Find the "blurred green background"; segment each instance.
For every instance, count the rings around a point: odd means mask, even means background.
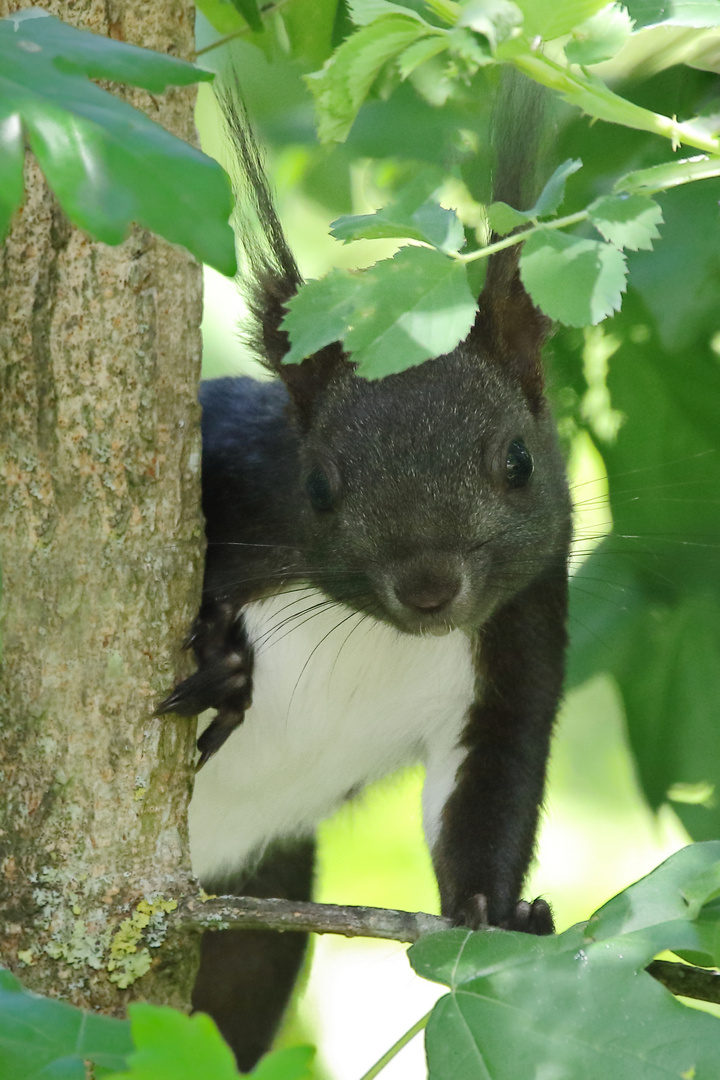
[[[526,895],[551,898],[559,930],[585,918],[608,898],[688,841],[720,834],[720,811],[715,794],[720,778],[720,562],[720,304],[719,183],[707,181],[668,193],[662,200],[666,222],[656,252],[631,255],[631,285],[620,314],[588,332],[558,329],[547,348],[549,390],[568,457],[577,508],[569,687],[558,725],[538,855]],[[425,87],[407,84],[364,106],[347,144],[329,149],[315,142],[311,101],[300,76],[320,66],[330,50],[335,4],[328,0],[315,8],[303,0],[286,8],[297,15],[201,56],[203,63],[236,73],[263,142],[283,224],[305,277],[318,277],[332,266],[364,266],[396,250],[388,241],[363,241],[345,247],[328,236],[329,221],[341,214],[370,212],[387,201],[398,184],[422,170],[446,170],[447,204],[458,208],[469,229],[489,172],[486,142],[489,107],[485,74],[435,108]],[[314,963],[282,1038],[319,1044],[317,1076],[344,1080],[360,1076],[429,1006],[437,992],[412,974],[400,945],[327,938],[315,942]],[[437,894],[420,824],[421,770],[414,770],[375,786],[322,827],[317,900],[436,911]],[[569,181],[567,213],[584,206],[625,171],[670,159],[669,146],[652,136],[582,120],[568,110],[560,110],[551,167],[567,157],[582,157],[585,168]],[[644,105],[681,117],[718,108],[718,76],[679,65],[666,35],[662,57],[651,39],[625,58],[614,73],[621,91]],[[237,336],[244,309],[233,283],[206,269],[205,377],[256,369]],[[202,86],[196,115],[203,147],[232,170],[211,90]],[[416,1040],[392,1063],[387,1080],[423,1076],[421,1040]],[[218,37],[199,16],[199,47]],[[303,14],[326,21],[303,28]],[[480,152],[457,154],[459,132],[464,148]]]

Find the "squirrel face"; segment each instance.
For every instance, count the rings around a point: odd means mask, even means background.
[[[303,544],[314,581],[331,597],[410,633],[444,633],[454,629],[479,629],[501,604],[516,595],[555,559],[564,559],[568,540],[569,500],[562,461],[546,403],[532,409],[520,388],[505,377],[503,371],[465,344],[449,355],[374,383],[355,377],[349,366],[330,380],[315,407],[302,444]]]

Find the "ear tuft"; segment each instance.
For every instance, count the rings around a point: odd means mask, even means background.
[[[478,312],[471,337],[486,356],[497,363],[521,388],[533,412],[538,412],[543,397],[544,383],[541,359],[542,345],[550,330],[551,322],[533,303],[522,283],[519,272],[519,247],[515,246],[490,257],[484,288],[478,302]]]

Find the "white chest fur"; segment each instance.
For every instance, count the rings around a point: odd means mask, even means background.
[[[198,774],[189,817],[192,860],[195,873],[206,883],[224,877],[254,861],[268,843],[276,839],[307,835],[353,792],[404,765],[421,759],[429,768],[424,798],[425,826],[431,844],[435,839],[438,818],[463,755],[456,747],[475,688],[470,643],[459,630],[442,637],[415,637],[327,602],[323,595],[310,589],[301,595],[288,593],[250,604],[244,615],[255,654],[253,703],[243,723]]]

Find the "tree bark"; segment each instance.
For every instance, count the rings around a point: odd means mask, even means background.
[[[179,645],[198,603],[203,544],[199,500],[200,445],[196,391],[200,368],[201,270],[189,254],[138,228],[116,249],[94,242],[67,222],[33,161],[28,160],[26,202],[0,255],[0,532],[2,668],[0,672],[0,963],[11,967],[29,988],[117,1014],[135,996],[186,1007],[195,967],[197,936],[182,929],[165,935],[165,908],[190,885],[185,813],[190,790],[193,724],[152,717],[154,703],[172,686],[180,658]],[[193,56],[193,8],[189,0],[44,0],[46,9],[79,27],[185,58]],[[141,90],[121,93],[180,137],[193,140],[194,91],[177,88],[156,99]],[[0,16],[32,4],[0,0]]]

